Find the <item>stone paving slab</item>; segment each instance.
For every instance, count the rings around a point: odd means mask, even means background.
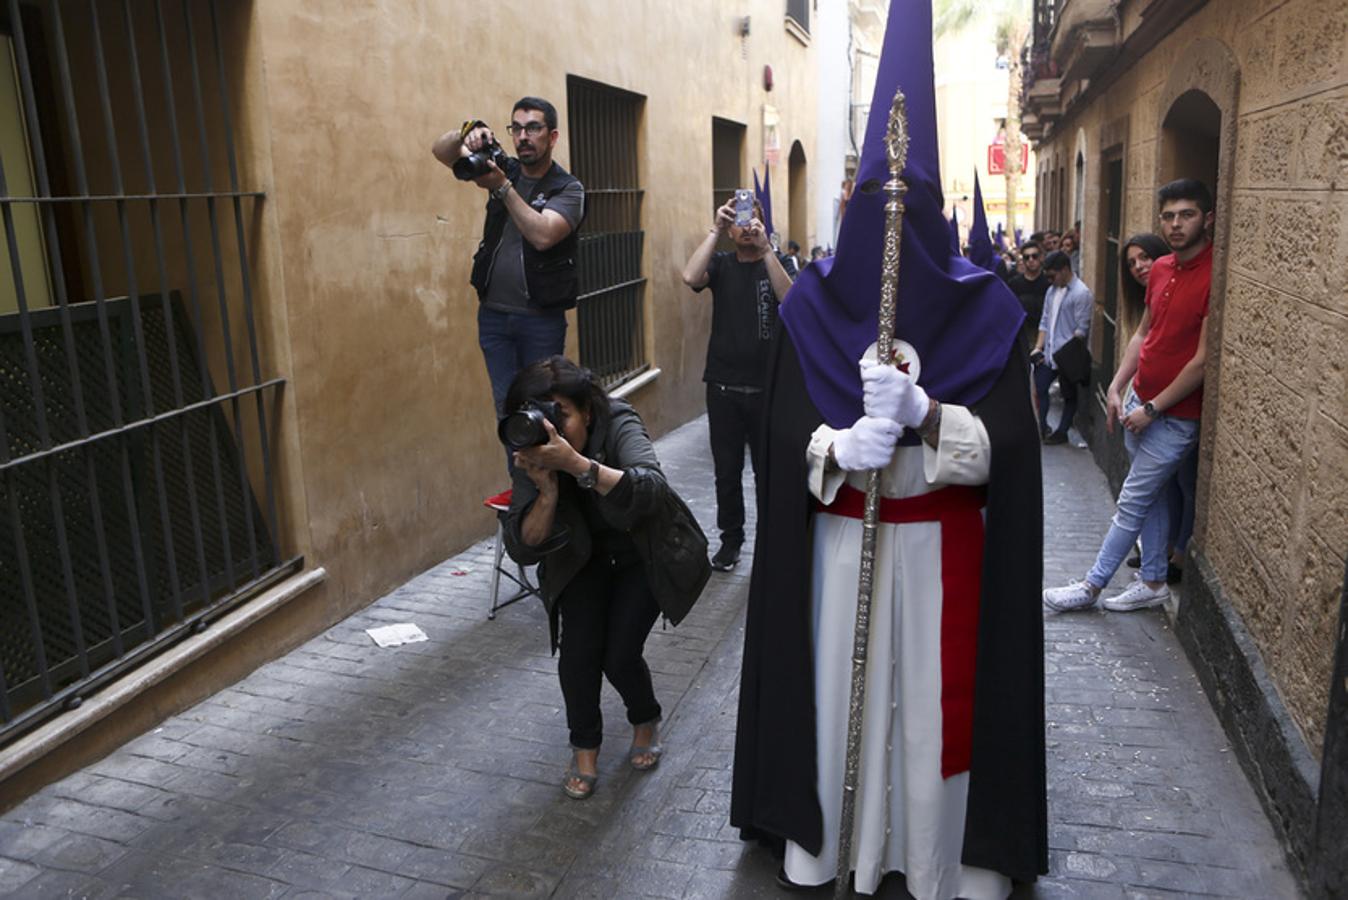
[[[568,756],[564,715],[541,606],[529,599],[487,620],[491,543],[484,541],[413,580],[287,655],[0,816],[0,895],[21,897],[361,897],[752,898],[781,896],[772,879],[779,864],[762,850],[743,844],[727,820],[749,555],[734,573],[714,575],[705,597],[682,626],[652,633],[647,653],[666,716],[666,756],[656,771],[635,774],[623,762],[630,733],[617,695],[605,687],[606,746],[596,795],[582,804],[566,799],[558,787]],[[1089,613],[1047,619],[1051,875],[1017,897],[1130,898],[1192,896],[1295,897],[1282,854],[1162,613]],[[1108,524],[1112,498],[1087,452],[1068,445],[1045,451],[1046,579],[1054,583],[1084,573]],[[710,534],[715,518],[705,420],[697,420],[657,442],[665,469]],[[379,650],[363,629],[398,621],[414,621],[429,635],[428,642]],[[882,884],[881,897],[907,897],[899,878]]]

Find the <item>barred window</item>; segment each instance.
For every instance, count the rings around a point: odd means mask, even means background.
[[[242,92],[240,36],[247,33],[248,5],[199,0],[177,3],[10,3],[0,11],[0,209],[6,241],[0,278],[0,743],[7,742],[300,566],[277,547],[278,507],[272,456],[274,417],[282,380],[266,375],[255,320],[252,254],[259,243],[258,209],[262,200],[237,154],[231,104]]]
[[[570,144],[572,171],[585,186],[587,214],[578,234],[577,267],[580,286],[577,315],[580,363],[594,372],[608,390],[649,369],[645,348],[644,312],[645,278],[641,275],[644,234],[641,225],[642,199],[638,147],[644,96],[570,75],[567,80]]]
[[[807,35],[810,29],[809,12],[811,0],[787,0],[787,17],[794,21]]]

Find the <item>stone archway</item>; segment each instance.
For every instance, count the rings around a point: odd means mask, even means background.
[[[1216,198],[1216,191],[1221,181],[1219,172],[1222,113],[1209,96],[1201,90],[1193,89],[1180,95],[1171,106],[1163,122],[1160,138],[1161,164],[1159,184],[1183,177],[1196,178],[1206,184]]]
[[[1180,176],[1177,167],[1198,165],[1207,171],[1190,176],[1211,179],[1216,215],[1213,248],[1213,269],[1206,353],[1207,365],[1204,388],[1204,419],[1214,421],[1221,390],[1221,347],[1228,247],[1232,214],[1232,190],[1236,147],[1240,72],[1237,58],[1228,46],[1215,38],[1205,37],[1183,48],[1158,99],[1153,185],[1159,186]],[[1206,538],[1208,487],[1216,428],[1208,427],[1201,433],[1193,541],[1200,547]],[[1199,134],[1215,132],[1215,161],[1207,150],[1180,147],[1183,135],[1197,128]]]

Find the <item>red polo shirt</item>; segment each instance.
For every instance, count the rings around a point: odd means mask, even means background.
[[[1138,367],[1133,388],[1141,401],[1150,401],[1169,385],[1196,353],[1203,323],[1208,314],[1212,264],[1212,246],[1211,242],[1199,255],[1185,263],[1178,263],[1173,253],[1155,261],[1149,273],[1146,300],[1151,316],[1150,327],[1140,351]],[[1186,419],[1198,419],[1201,414],[1203,389],[1201,385],[1167,410],[1165,414]]]

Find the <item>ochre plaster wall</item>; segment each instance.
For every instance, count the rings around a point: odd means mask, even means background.
[[[732,11],[713,0],[671,6],[653,2],[551,5],[512,0],[473,7],[434,1],[379,5],[333,0],[219,4],[221,39],[241,188],[266,194],[244,202],[244,235],[262,379],[283,377],[287,385],[267,410],[278,499],[281,550],[329,573],[326,581],[0,786],[0,808],[96,757],[174,710],[196,701],[483,536],[494,524],[480,500],[506,486],[487,380],[476,338],[477,301],[468,284],[469,260],[479,238],[485,195],[458,181],[429,154],[433,139],[472,115],[502,127],[516,98],[529,93],[553,100],[562,118],[557,160],[569,163],[566,76],[575,75],[645,95],[639,146],[643,209],[647,360],[661,375],[632,397],[656,436],[703,412],[701,375],[710,320],[710,298],[684,289],[678,272],[712,221],[711,119],[715,116],[746,124],[743,171],[763,166],[763,104],[778,109],[781,160],[774,168],[776,226],[791,234],[786,155],[796,141],[806,154],[806,192],[816,145],[815,51],[785,30],[779,0],[748,0]],[[175,6],[165,15],[187,191],[228,187],[220,101],[206,0],[190,0],[200,43],[208,163],[202,160],[186,64],[185,22]],[[132,279],[121,259],[118,219],[99,209],[94,222],[105,296],[160,290],[147,210],[131,205]],[[121,26],[110,13],[103,24],[117,146],[126,191],[147,189]],[[135,16],[157,190],[177,190],[153,19],[139,10]],[[204,348],[217,390],[226,387],[226,368],[205,201],[192,201],[188,219],[204,317]],[[240,254],[230,200],[216,208],[234,364],[252,380],[242,311]],[[110,142],[97,105],[80,89],[77,115],[91,187],[111,191]],[[174,202],[161,204],[167,287],[188,293],[187,241]],[[75,81],[86,86],[95,78],[83,9],[66,10]],[[71,297],[84,300],[93,275],[86,235],[75,230],[84,284]],[[253,406],[243,406],[247,446],[257,441]],[[263,489],[256,452],[247,461],[255,492]],[[773,67],[775,90],[763,90],[763,66]],[[738,32],[744,15],[752,22],[748,38]],[[573,313],[568,348],[577,348]]]
[[[747,124],[745,169],[762,163],[762,103],[773,103],[781,113],[782,162],[774,173],[779,230],[787,231],[786,150],[799,139],[809,160],[815,150],[814,52],[784,30],[780,2],[756,0],[728,9],[718,2],[549,5],[513,0],[474,7],[434,2],[381,5],[311,1],[256,5],[253,27],[260,36],[265,72],[265,124],[270,165],[267,206],[278,228],[269,289],[283,295],[296,433],[292,454],[308,516],[294,537],[331,576],[325,591],[330,618],[338,617],[489,532],[492,523],[480,500],[505,486],[487,379],[476,339],[477,302],[468,284],[469,261],[480,234],[484,196],[480,189],[457,181],[429,155],[433,139],[472,116],[502,128],[517,97],[531,93],[554,101],[561,117],[558,162],[568,164],[567,74],[582,76],[646,96],[641,138],[648,358],[662,374],[632,398],[656,435],[699,414],[710,298],[686,291],[677,273],[711,221],[711,118],[718,116]],[[777,85],[770,95],[762,89],[762,66],[772,64]],[[741,40],[737,21],[749,14],[752,34]]]
[[[1348,188],[1348,7],[1338,0],[1225,0],[1207,3],[1081,109],[1065,117],[1039,151],[1070,160],[1079,128],[1089,137],[1085,237],[1097,253],[1088,254],[1085,277],[1100,296],[1105,279],[1118,276],[1103,269],[1100,187],[1100,133],[1126,119],[1124,235],[1155,228],[1159,127],[1174,92],[1171,74],[1186,65],[1204,37],[1220,43],[1233,59],[1238,83],[1234,130],[1224,127],[1221,168],[1231,183],[1218,186],[1218,268],[1215,274],[1196,537],[1197,550],[1207,556],[1250,633],[1311,752],[1320,755],[1348,528]],[[1192,83],[1221,104],[1224,74],[1197,66]],[[1120,353],[1135,323],[1124,322],[1119,333]]]

